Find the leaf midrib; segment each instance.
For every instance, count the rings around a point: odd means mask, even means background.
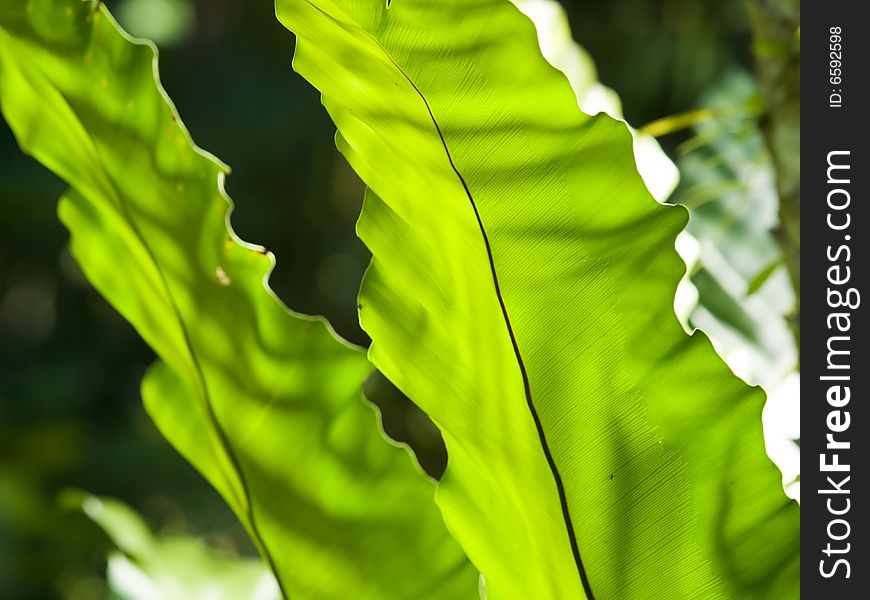
[[[213,404],[205,375],[198,358],[187,326],[160,264],[149,245],[145,240],[127,206],[125,198],[116,187],[113,180],[107,174],[107,178],[119,200],[119,204],[124,216],[155,268],[168,299],[175,319],[181,332],[200,386],[208,417],[229,460],[237,475],[244,499],[244,510],[252,531],[258,542],[265,561],[275,578],[282,596],[286,600],[290,600],[270,550],[258,526],[249,485],[240,460],[223,426],[218,418]]]
[[[119,204],[127,221],[149,258],[153,263],[168,299],[175,318],[180,329],[192,363],[199,381],[208,417],[229,460],[237,475],[244,499],[244,510],[247,517],[253,534],[258,541],[265,562],[274,575],[282,597],[286,600],[290,600],[270,550],[258,526],[249,485],[240,460],[223,426],[218,418],[213,404],[205,375],[195,351],[188,328],[166,278],[160,263],[140,232],[123,196],[115,186],[114,182],[107,174],[107,178],[119,199]],[[176,119],[180,120],[176,113]]]
[[[439,138],[451,168],[461,184],[472,208],[486,249],[493,284],[513,350],[522,378],[527,406],[534,422],[539,441],[557,488],[562,513],[573,557],[587,600],[595,600],[580,552],[568,504],[566,491],[559,471],[548,444],[542,423],[533,402],[529,378],[502,293],[490,241],[474,198],[464,177],[456,165],[440,126],[426,97],[413,80],[379,41],[366,30],[360,27],[411,86],[422,101]]]
[[[87,127],[79,120],[79,125],[90,143],[96,158],[95,163],[101,170],[108,184],[118,200],[118,207],[154,267],[175,319],[181,332],[201,389],[208,418],[218,436],[219,441],[237,474],[244,498],[243,504],[252,532],[259,542],[264,559],[274,576],[283,598],[290,600],[270,551],[258,527],[253,508],[249,486],[239,459],[226,432],[217,417],[203,370],[195,353],[189,332],[161,266],[150,246],[146,241],[130,211],[124,196],[102,164],[96,142]],[[115,23],[113,19],[108,19],[118,33],[133,45],[151,47],[127,36]],[[69,106],[69,100],[52,82],[50,84],[57,92],[59,97]],[[154,69],[154,82],[159,91],[163,88],[156,77],[157,70]],[[179,123],[180,120],[174,108],[170,104],[170,109]],[[23,70],[18,71],[24,78],[29,79],[28,73]],[[85,198],[74,186],[70,185],[71,189]],[[107,10],[104,6],[102,15],[107,16]],[[71,114],[77,114],[70,105]],[[165,98],[165,94],[160,93],[161,98]],[[5,30],[0,27],[0,34]],[[50,78],[46,76],[46,80],[51,82]]]

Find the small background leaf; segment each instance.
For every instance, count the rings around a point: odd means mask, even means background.
[[[69,489],[61,497],[60,502],[67,507],[80,510],[104,530],[117,548],[108,555],[108,584],[120,600],[280,600],[281,594],[273,575],[259,559],[218,554],[198,539],[179,535],[155,535],[133,509],[118,500],[98,497]]]

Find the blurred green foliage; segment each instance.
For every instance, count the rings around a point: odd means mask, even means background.
[[[91,589],[120,600],[188,600],[192,598],[209,598],[215,600],[280,600],[280,591],[273,575],[258,557],[240,558],[210,547],[201,539],[179,534],[155,535],[137,513],[127,505],[115,499],[97,497],[75,490],[65,490],[59,498],[61,505],[71,510],[80,511],[101,528],[110,539],[114,547],[108,554],[107,579],[105,587],[100,581],[88,580]]]
[[[0,126],[0,504],[0,599],[63,598],[82,600],[104,597],[105,556],[112,543],[81,515],[63,509],[56,500],[61,489],[73,486],[128,501],[158,532],[202,534],[212,547],[250,554],[254,551],[229,509],[197,473],[160,436],[142,409],[137,386],[153,355],[133,331],[86,282],[66,249],[67,234],[56,216],[56,202],[65,186],[18,150],[4,122]],[[290,70],[292,39],[275,19],[272,3],[223,0],[117,0],[106,3],[132,33],[154,37],[161,49],[161,78],[196,141],[235,169],[226,186],[237,205],[232,222],[240,237],[266,246],[279,257],[271,287],[294,310],[327,316],[341,335],[362,345],[368,341],[356,322],[355,297],[368,256],[352,229],[362,201],[363,186],[335,150],[332,125],[313,89]],[[730,69],[752,72],[751,33],[742,3],[736,0],[564,0],[575,36],[596,60],[601,80],[620,94],[628,121],[636,126],[697,107]],[[421,462],[436,475],[443,467],[443,449],[432,441],[430,425],[378,376],[372,387],[383,390],[387,431],[430,448],[421,453]],[[684,131],[665,137],[662,145],[674,156],[692,132]]]
[[[686,232],[698,241],[697,259],[690,262],[690,273],[699,293],[699,306],[692,318],[694,324],[710,332],[721,343],[729,333],[741,338],[726,346],[752,349],[752,371],[740,373],[754,382],[772,384],[771,378],[795,367],[796,355],[786,319],[794,303],[794,297],[780,250],[772,233],[777,223],[778,200],[773,165],[758,123],[762,105],[758,85],[747,72],[735,69],[725,73],[718,82],[703,94],[700,103],[710,111],[719,111],[722,116],[703,120],[694,126],[691,137],[676,149],[682,180],[672,199],[690,208],[693,216]]]

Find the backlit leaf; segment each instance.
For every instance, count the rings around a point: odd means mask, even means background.
[[[764,397],[733,376],[701,333],[687,338],[672,311],[674,292],[684,268],[672,246],[686,222],[686,210],[656,204],[635,170],[631,136],[624,125],[608,117],[583,115],[568,81],[542,58],[531,23],[508,0],[396,1],[390,5],[370,0],[277,0],[279,18],[298,38],[294,67],[323,93],[323,102],[338,127],[338,147],[370,188],[357,230],[374,255],[361,294],[361,322],[373,340],[370,359],[441,427],[450,460],[437,499],[450,529],[485,577],[488,598],[790,598],[798,596],[798,510],[782,493],[778,472],[764,454],[760,414]]]
[[[106,11],[77,0],[0,0],[0,107],[22,147],[72,186],[60,205],[60,217],[72,233],[71,250],[92,283],[126,317],[161,358],[142,383],[146,406],[162,432],[218,489],[246,527],[290,598],[345,599],[469,598],[475,596],[479,578],[447,532],[432,501],[433,489],[416,470],[405,451],[390,446],[379,432],[374,412],[360,401],[360,385],[371,369],[363,353],[338,339],[323,320],[290,313],[264,285],[274,261],[263,249],[240,242],[228,227],[229,202],[221,186],[228,168],[194,146],[157,80],[154,48],[123,35]]]

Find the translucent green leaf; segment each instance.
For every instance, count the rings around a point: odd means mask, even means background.
[[[594,61],[587,51],[573,40],[567,15],[564,9],[556,0],[511,0],[535,25],[542,54],[550,64],[565,74],[583,111],[591,115],[603,112],[619,120],[623,120],[621,100],[615,91],[598,82]],[[665,201],[676,188],[679,178],[677,168],[651,135],[631,129],[634,140],[633,146],[637,168],[651,194],[660,202]]]
[[[374,412],[360,400],[360,385],[371,369],[363,353],[337,339],[323,320],[291,314],[264,285],[274,261],[263,249],[239,242],[227,224],[230,204],[221,185],[228,168],[194,146],[156,79],[155,51],[149,44],[133,41],[121,32],[105,10],[77,0],[0,0],[0,106],[21,146],[72,186],[59,207],[61,218],[72,233],[71,249],[91,282],[132,323],[161,359],[142,383],[146,407],[164,434],[218,489],[242,521],[275,572],[285,594],[293,598],[344,599],[468,598],[477,593],[478,577],[444,527],[432,500],[433,487],[417,472],[405,450],[390,446],[379,432]]]
[[[782,492],[779,474],[764,453],[760,416],[763,396],[733,376],[702,334],[686,337],[672,310],[674,291],[684,269],[672,245],[687,221],[685,209],[656,205],[636,172],[626,125],[605,116],[584,116],[568,81],[542,59],[531,23],[507,0],[396,0],[389,7],[377,0],[277,0],[278,17],[298,38],[294,67],[323,93],[323,102],[338,127],[337,145],[370,188],[357,230],[374,255],[360,296],[360,320],[373,340],[370,359],[441,427],[450,460],[436,497],[450,529],[483,574],[489,599],[536,598],[660,599],[687,598],[792,598],[798,595],[798,508]]]

